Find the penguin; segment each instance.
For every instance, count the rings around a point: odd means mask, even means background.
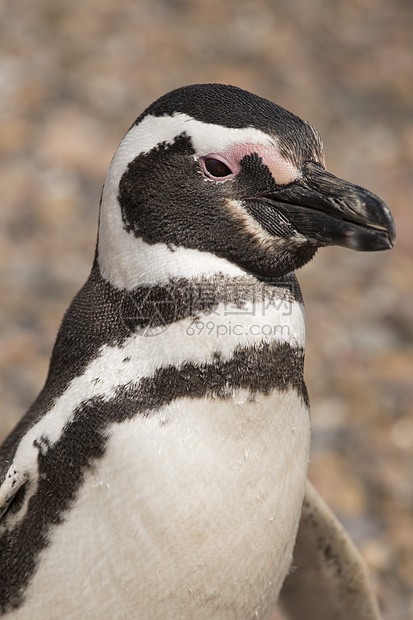
[[[11,620],[137,619],[271,619],[278,605],[287,619],[379,619],[380,615],[363,560],[339,522],[307,480],[310,439],[309,400],[303,376],[305,333],[303,298],[294,272],[312,259],[318,249],[332,244],[365,252],[392,248],[396,230],[388,207],[379,197],[326,171],[321,138],[312,126],[273,102],[230,85],[200,84],[178,88],[155,101],[135,121],[113,156],[102,191],[96,252],[90,276],[65,313],[53,350],[47,380],[37,399],[0,448],[0,615]]]

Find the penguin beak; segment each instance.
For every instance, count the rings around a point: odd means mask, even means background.
[[[289,220],[295,230],[310,240],[314,240],[319,245],[338,245],[361,251],[374,251],[392,248],[395,240],[395,225],[388,206],[377,196],[368,190],[343,180],[329,173],[319,163],[307,162],[304,166],[300,179],[283,188],[278,187],[275,192],[261,197],[272,203],[274,208]]]

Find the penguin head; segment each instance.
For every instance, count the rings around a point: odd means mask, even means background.
[[[235,87],[217,84],[202,84],[180,88],[158,99],[137,119],[118,148],[108,172],[102,196],[98,251],[98,257],[102,270],[121,282],[122,268],[131,271],[138,260],[151,262],[150,248],[164,248],[172,265],[177,256],[186,261],[209,264],[211,257],[220,259],[220,265],[228,265],[265,279],[281,276],[303,265],[311,259],[320,246],[339,245],[358,250],[380,250],[391,248],[395,237],[394,225],[389,209],[381,199],[367,190],[338,178],[326,171],[321,139],[312,126],[276,104]],[[147,272],[154,266],[146,264]]]

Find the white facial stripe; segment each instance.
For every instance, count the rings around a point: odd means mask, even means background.
[[[99,236],[99,263],[103,276],[114,286],[121,289],[132,290],[137,286],[144,284],[164,284],[173,278],[195,278],[220,273],[230,276],[236,276],[245,275],[245,271],[229,261],[213,254],[192,249],[181,248],[171,249],[165,244],[161,243],[150,245],[128,233],[124,229],[118,207],[119,218],[112,217],[111,233],[106,235],[104,230]]]
[[[197,158],[214,151],[218,152],[225,151],[235,144],[260,144],[277,149],[276,139],[261,131],[252,127],[240,128],[235,129],[196,120],[182,112],[171,116],[156,117],[151,115],[146,116],[138,125],[132,127],[122,142],[114,159],[119,155],[126,166],[131,161],[137,156],[149,152],[159,144],[164,143],[172,144],[176,136],[185,132],[191,139]]]

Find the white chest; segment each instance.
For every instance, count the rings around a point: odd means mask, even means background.
[[[51,531],[52,545],[43,551],[39,568],[28,591],[27,603],[16,613],[18,618],[38,618],[51,609],[56,610],[53,617],[102,619],[203,618],[269,618],[290,563],[306,480],[309,439],[309,411],[293,390],[248,400],[248,394],[241,392],[228,399],[180,399],[146,417],[140,416],[112,427],[105,456],[87,476],[73,509],[66,515],[64,524]]]

